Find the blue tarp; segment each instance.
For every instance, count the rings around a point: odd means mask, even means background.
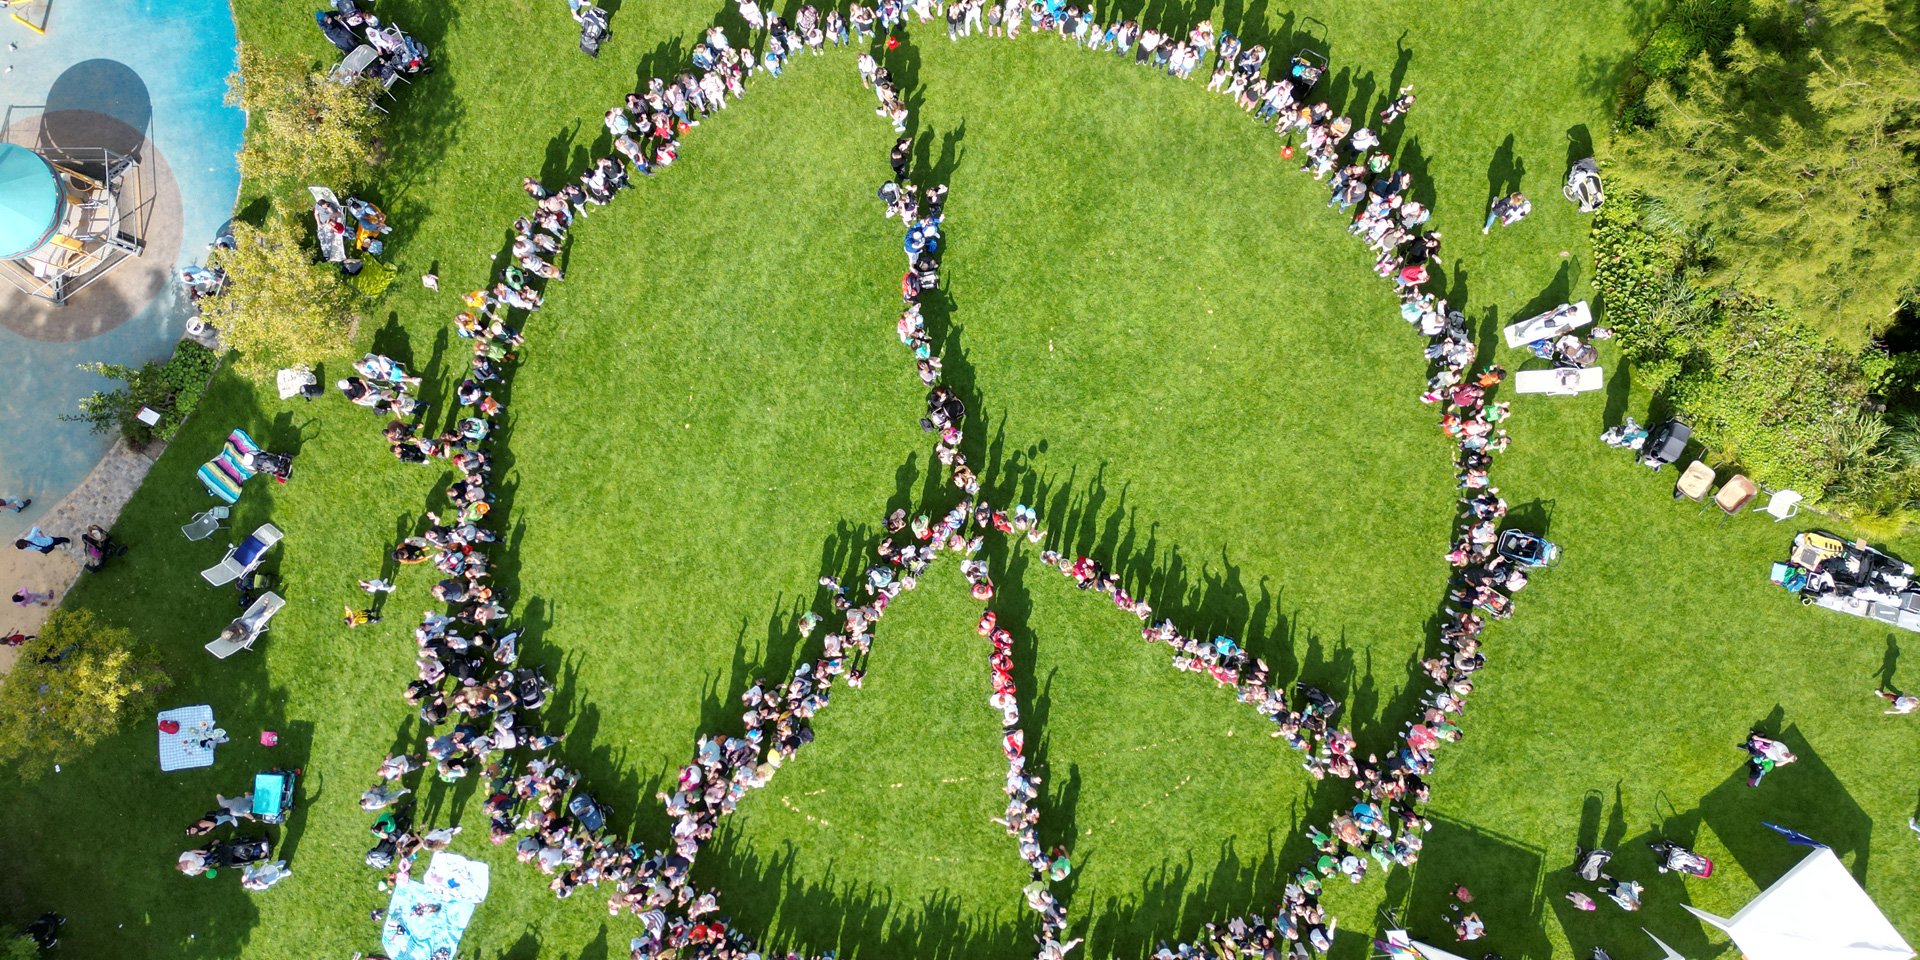
[[[407,880],[395,887],[382,929],[382,948],[391,960],[449,960],[457,953],[461,939],[477,905],[486,897],[489,884],[488,865],[448,853],[435,853],[425,877],[421,881]]]

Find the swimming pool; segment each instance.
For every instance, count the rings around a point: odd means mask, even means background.
[[[43,129],[61,135],[103,138],[120,152],[140,151],[141,173],[155,187],[146,255],[76,295],[66,307],[52,307],[0,287],[0,496],[32,497],[35,503],[23,514],[0,513],[0,537],[11,538],[73,490],[105,453],[113,437],[92,435],[85,424],[58,421],[56,415],[75,412],[79,399],[112,383],[77,366],[98,361],[134,366],[169,353],[190,312],[172,277],[178,266],[203,259],[207,245],[230,218],[240,183],[235,156],[241,145],[245,115],[224,103],[227,75],[235,68],[237,37],[226,0],[51,0],[50,8],[35,2],[23,14],[35,23],[47,16],[45,36],[0,14],[0,137],[28,145]]]

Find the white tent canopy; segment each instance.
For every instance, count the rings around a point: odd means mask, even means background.
[[[1916,955],[1829,848],[1817,848],[1778,881],[1730,918],[1721,918],[1683,904],[1692,914],[1726,932],[1748,960],[1908,960]]]
[[[1417,941],[1411,941],[1412,946],[1416,949],[1423,960],[1465,960],[1467,959],[1451,952]]]

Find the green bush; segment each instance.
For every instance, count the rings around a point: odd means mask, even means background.
[[[96,434],[117,429],[129,445],[139,450],[157,438],[169,441],[189,416],[219,364],[218,356],[196,341],[183,339],[177,343],[174,354],[166,361],[150,361],[138,369],[103,363],[85,364],[81,368],[124,383],[124,387],[108,392],[97,391],[79,402],[79,415],[61,415],[60,419],[89,423]],[[159,422],[151,427],[136,417],[142,406],[162,414]]]
[[[1651,76],[1664,78],[1674,76],[1683,71],[1690,61],[1705,49],[1702,39],[1686,25],[1670,18],[1656,29],[1638,58],[1637,65],[1641,71]]]
[[[1839,512],[1887,517],[1903,513],[1920,492],[1920,458],[1907,459],[1904,448],[1920,453],[1920,418],[1889,422],[1866,406],[1870,394],[1890,395],[1920,374],[1920,355],[1850,350],[1772,301],[1712,282],[1699,264],[1704,246],[1660,205],[1628,192],[1615,198],[1594,221],[1595,289],[1598,300],[1638,378],[1692,424],[1699,439],[1720,455],[1737,458],[1743,471],[1768,486],[1795,489]]]

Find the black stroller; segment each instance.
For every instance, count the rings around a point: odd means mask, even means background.
[[[265,837],[253,837],[239,836],[230,841],[216,842],[207,848],[210,861],[221,868],[241,867],[265,861],[271,854],[271,842]]]
[[[1558,546],[1537,535],[1515,529],[1501,531],[1497,544],[1499,554],[1520,567],[1530,569],[1556,567],[1562,558]]]
[[[582,791],[574,794],[567,805],[568,812],[591,834],[598,835],[605,828],[605,810],[589,793]]]
[[[1676,843],[1664,839],[1650,844],[1652,850],[1659,859],[1657,870],[1663,874],[1672,871],[1679,872],[1699,878],[1710,878],[1713,872],[1713,861]]]
[[[1661,468],[1682,458],[1690,441],[1692,432],[1690,425],[1676,417],[1662,422],[1653,428],[1642,448],[1639,462],[1657,472]]]
[[[596,59],[601,46],[610,35],[609,15],[602,9],[596,6],[588,6],[581,9],[574,14],[581,26],[581,31],[579,44],[581,51]]]

